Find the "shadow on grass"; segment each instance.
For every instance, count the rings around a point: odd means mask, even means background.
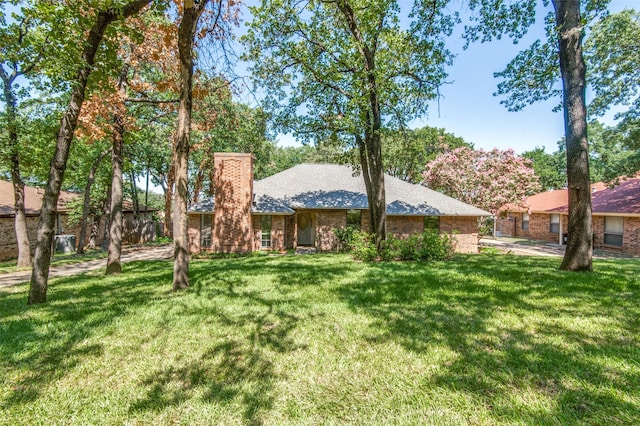
[[[0,309],[2,316],[0,323],[0,362],[7,370],[17,368],[24,371],[19,382],[13,388],[7,399],[0,402],[7,408],[17,404],[25,404],[42,396],[43,388],[63,377],[88,358],[101,356],[104,349],[100,343],[86,343],[115,320],[127,314],[130,309],[148,304],[157,297],[157,287],[153,284],[167,282],[172,278],[167,262],[150,262],[138,262],[127,265],[125,271],[134,271],[137,277],[146,277],[132,282],[129,274],[107,277],[98,272],[50,280],[47,304],[28,306],[26,302],[28,287],[24,284],[25,292],[0,293]]]
[[[629,400],[629,395],[640,395],[640,378],[635,367],[640,356],[640,339],[637,331],[640,325],[640,263],[627,263],[623,273],[615,262],[599,262],[595,274],[559,272],[555,260],[504,256],[470,256],[453,262],[432,264],[410,263],[373,264],[360,282],[338,288],[337,293],[347,300],[352,310],[373,318],[368,338],[371,343],[395,342],[414,352],[423,353],[437,346],[446,346],[455,355],[435,375],[426,380],[425,386],[445,389],[486,410],[496,423],[507,419],[534,424],[631,424],[640,420],[638,401]]]
[[[142,383],[147,390],[145,395],[130,406],[129,413],[159,412],[171,406],[176,407],[190,399],[199,398],[205,403],[225,407],[232,412],[242,412],[243,421],[248,424],[263,424],[263,415],[272,408],[274,399],[273,390],[275,382],[281,379],[271,360],[280,355],[306,349],[290,336],[300,322],[312,321],[323,315],[311,312],[305,300],[297,294],[298,287],[330,282],[335,276],[344,273],[344,266],[326,266],[316,258],[308,261],[309,269],[301,268],[300,258],[284,257],[269,260],[251,257],[202,262],[192,262],[190,274],[192,287],[190,291],[199,299],[213,301],[200,311],[191,304],[185,307],[184,314],[204,318],[215,318],[213,324],[218,330],[209,341],[203,341],[199,357],[158,369],[145,376]],[[229,333],[223,336],[225,329]]]

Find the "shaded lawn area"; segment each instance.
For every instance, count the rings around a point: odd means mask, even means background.
[[[137,262],[124,265],[124,275],[106,278],[99,272],[51,281],[48,305],[27,307],[25,286],[0,290],[0,424],[453,424],[640,424],[640,263],[636,260],[597,261],[595,274],[557,272],[558,259],[491,255],[461,256],[450,262],[357,264],[344,255],[319,255],[200,260],[191,261],[192,288],[180,294],[170,293],[171,261]]]

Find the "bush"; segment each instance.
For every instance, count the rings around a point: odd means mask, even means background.
[[[340,252],[348,252],[352,251],[354,238],[354,234],[359,231],[352,227],[347,227],[345,228],[334,228],[333,231],[338,241],[338,245],[337,250]]]
[[[454,252],[452,239],[446,235],[440,235],[431,229],[419,234],[414,234],[405,239],[399,239],[390,234],[383,243],[379,254],[375,246],[375,239],[373,235],[359,231],[350,227],[346,228],[337,228],[333,230],[338,240],[338,251],[351,253],[354,258],[366,262],[375,261],[378,257],[383,261],[402,260],[425,261],[433,261],[450,259]]]
[[[380,255],[381,259],[386,261],[393,260],[406,260],[429,261],[450,259],[453,254],[453,245],[450,237],[446,235],[440,235],[434,231],[428,230],[421,234],[412,235],[405,239],[401,239],[391,236],[384,242]]]

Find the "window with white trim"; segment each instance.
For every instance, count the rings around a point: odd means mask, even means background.
[[[525,213],[523,213],[522,218],[522,230],[529,230],[529,214]]]
[[[550,233],[557,234],[559,233],[560,221],[560,215],[558,214],[551,214],[550,217]]]
[[[261,216],[261,248],[271,248],[271,243],[272,243],[271,239],[272,221],[272,216],[268,215],[263,215],[265,216]]]
[[[604,220],[604,243],[608,245],[622,247],[623,243],[623,234],[624,228],[623,221],[623,217],[611,217],[607,216]]]

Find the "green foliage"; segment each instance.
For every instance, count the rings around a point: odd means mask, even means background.
[[[473,148],[473,144],[463,139],[445,131],[445,129],[426,126],[415,130],[406,129],[385,131],[382,135],[382,150],[385,173],[411,183],[420,183],[423,179],[422,174],[425,170],[425,165],[433,160],[440,154],[463,146]]]
[[[350,252],[355,259],[367,262],[375,261],[378,257],[378,252],[375,243],[375,235],[355,230],[353,233],[350,248]]]
[[[265,105],[277,130],[285,132],[291,131],[302,140],[316,142],[332,140],[354,147],[354,135],[362,135],[369,125],[371,102],[369,77],[376,81],[375,89],[385,127],[401,128],[413,118],[425,114],[429,100],[437,96],[437,87],[445,78],[444,66],[451,62],[451,55],[444,45],[444,37],[450,33],[454,21],[446,14],[441,0],[434,5],[416,2],[412,15],[411,32],[401,28],[399,17],[401,12],[399,2],[391,0],[373,2],[358,0],[347,2],[315,2],[301,3],[289,0],[262,3],[251,9],[253,17],[247,33],[242,39],[247,49],[245,59],[253,61],[253,75],[257,83],[266,89]],[[349,22],[358,28],[359,40],[352,31]],[[351,22],[346,15],[349,8],[354,15]],[[371,57],[365,60],[362,52],[367,49]],[[364,66],[369,61],[375,68],[368,70]]]
[[[342,228],[334,228],[333,232],[337,239],[338,243],[337,248],[338,252],[347,252],[352,250],[354,240],[356,231],[358,232],[355,228],[351,227],[346,227]]]
[[[432,230],[428,230],[420,234],[415,234],[403,239],[397,238],[390,235],[384,243],[381,258],[385,260],[426,261],[440,261],[449,259],[454,255],[453,241],[447,234],[441,235]]]
[[[555,189],[566,188],[566,151],[563,149],[564,141],[560,142],[558,151],[551,154],[545,152],[545,147],[537,147],[530,151],[523,152],[522,157],[530,160],[535,174],[539,179],[540,185],[544,191]]]
[[[447,235],[439,235],[436,231],[428,230],[420,234],[415,234],[405,238],[398,238],[388,234],[387,239],[383,241],[380,252],[376,252],[375,241],[373,235],[359,231],[351,227],[333,229],[338,241],[338,251],[350,253],[355,259],[370,262],[379,259],[383,261],[403,260],[408,261],[437,261],[450,259],[454,255],[453,240]]]

